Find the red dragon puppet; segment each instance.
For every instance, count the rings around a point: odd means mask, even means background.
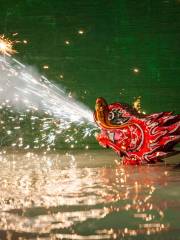
[[[172,115],[172,112],[163,112],[146,115],[138,112],[136,109],[120,103],[115,103],[108,105],[106,101],[102,98],[97,98],[96,103],[94,117],[97,124],[101,128],[101,133],[95,137],[103,147],[111,148],[121,156],[124,164],[131,164],[154,163],[171,154],[177,152],[173,150],[174,145],[180,141],[180,115]]]

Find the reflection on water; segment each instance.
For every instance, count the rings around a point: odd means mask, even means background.
[[[142,166],[138,167],[130,166],[123,166],[114,162],[116,156],[113,153],[104,151],[89,151],[85,153],[79,152],[74,154],[66,153],[45,155],[28,153],[29,154],[8,154],[0,156],[0,239],[34,239],[38,238],[49,239],[120,239],[121,238],[146,239],[142,236],[150,237],[158,235],[159,239],[167,239],[171,234],[179,236],[180,230],[179,222],[180,218],[178,213],[180,209],[180,169],[174,167],[174,165],[166,165]]]

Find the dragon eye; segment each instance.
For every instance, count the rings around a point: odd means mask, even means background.
[[[113,111],[109,112],[108,117],[109,122],[110,121],[114,119],[115,116]]]
[[[122,115],[122,111],[121,113],[119,109],[117,112],[117,117],[121,117]]]

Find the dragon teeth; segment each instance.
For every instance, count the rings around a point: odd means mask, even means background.
[[[114,134],[115,136],[114,132],[108,132],[109,139],[114,142]]]

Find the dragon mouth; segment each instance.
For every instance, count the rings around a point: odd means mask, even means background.
[[[130,118],[128,117],[124,117],[122,118],[111,120],[111,123],[115,125],[122,125],[128,122]]]

